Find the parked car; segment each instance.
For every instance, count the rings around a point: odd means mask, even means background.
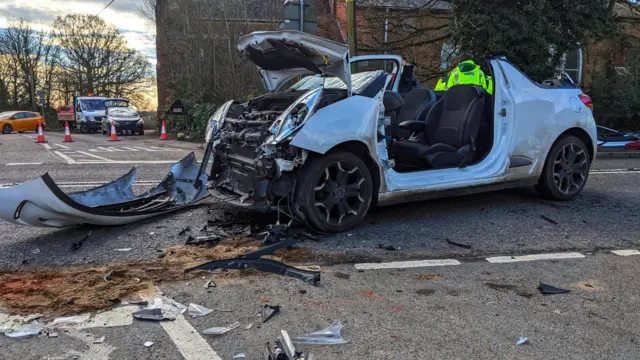
[[[640,140],[640,136],[630,133],[624,133],[617,130],[598,125],[597,126],[597,146],[602,148],[613,149],[617,148],[620,149],[624,149],[627,144],[636,142]]]
[[[111,125],[114,124],[117,134],[132,134],[144,135],[144,121],[140,116],[137,111],[129,106],[128,100],[116,98],[104,100],[106,116],[101,121],[101,129],[103,135],[111,135]]]
[[[3,134],[9,134],[16,131],[21,133],[27,131],[38,131],[38,124],[42,122],[43,130],[46,125],[44,118],[38,113],[26,111],[8,111],[0,113],[0,128]]]
[[[358,224],[374,203],[381,206],[440,197],[535,185],[543,197],[556,200],[574,199],[585,186],[591,163],[596,155],[596,127],[591,108],[591,99],[574,86],[556,86],[535,83],[503,57],[487,58],[487,71],[494,77],[494,96],[473,85],[452,86],[438,101],[433,90],[406,85],[413,67],[403,66],[403,59],[396,55],[367,55],[350,57],[346,45],[297,31],[252,32],[239,40],[238,49],[257,65],[269,94],[241,103],[232,99],[219,107],[209,121],[207,132],[207,154],[213,158],[209,189],[214,198],[237,206],[264,211],[275,210],[326,233],[344,231]],[[284,83],[302,75],[302,80],[289,89],[282,90]]]

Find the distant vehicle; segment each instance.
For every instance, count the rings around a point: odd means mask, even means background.
[[[59,122],[68,122],[73,123],[74,121],[74,110],[72,106],[59,106],[57,109],[57,117]]]
[[[107,98],[106,97],[88,96],[79,96],[74,98],[74,119],[70,123],[70,127],[78,130],[82,133],[95,133],[100,129],[102,120],[105,116],[105,110],[106,110],[104,102]]]
[[[0,113],[0,128],[3,134],[10,134],[14,131],[21,133],[27,131],[38,131],[38,123],[43,123],[43,131],[46,125],[44,118],[38,113],[26,111],[8,111]]]
[[[102,135],[111,135],[111,123],[114,123],[117,134],[132,134],[144,135],[144,121],[137,112],[137,111],[129,106],[129,100],[117,98],[103,100],[105,107],[106,115],[101,122]]]
[[[627,144],[635,142],[640,141],[640,136],[635,134],[628,133],[624,133],[620,131],[602,126],[597,125],[597,146],[601,148],[624,148]]]

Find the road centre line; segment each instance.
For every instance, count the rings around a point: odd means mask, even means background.
[[[582,254],[578,253],[551,253],[547,254],[536,254],[532,255],[512,256],[503,256],[491,257],[485,259],[491,263],[506,263],[521,262],[543,260],[573,259],[584,258],[586,257]]]
[[[614,250],[610,252],[612,253],[619,256],[629,256],[640,255],[640,250]]]
[[[160,321],[160,324],[180,351],[185,360],[222,360],[220,356],[214,351],[208,343],[188,321],[187,321],[182,314],[177,316],[174,321]]]
[[[362,263],[354,265],[357,270],[367,270],[388,269],[411,268],[427,267],[440,266],[446,266],[461,265],[460,261],[452,259],[437,259],[433,260],[404,261],[389,262],[385,263]]]

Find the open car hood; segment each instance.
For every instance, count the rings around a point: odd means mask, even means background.
[[[297,31],[257,31],[241,37],[236,47],[258,66],[268,91],[273,92],[284,82],[293,77],[308,74],[325,74],[338,77],[344,81],[349,91],[351,90],[349,60],[349,51],[346,45],[309,34]]]

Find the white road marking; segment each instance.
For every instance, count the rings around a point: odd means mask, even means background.
[[[461,265],[460,261],[452,259],[436,259],[434,260],[403,261],[394,262],[380,263],[362,263],[354,265],[357,270],[365,270],[388,269],[411,268],[425,267],[442,266]]]
[[[182,355],[187,360],[222,360],[215,351],[211,348],[207,342],[189,322],[185,319],[183,315],[178,315],[174,321],[161,321],[160,324],[163,327]]]
[[[101,147],[97,147],[97,149],[99,149],[103,151],[114,152],[114,150],[109,148]],[[94,150],[96,149],[92,149],[88,151]]]
[[[52,148],[49,144],[45,143],[40,144],[43,145],[44,148],[48,150],[51,150]]]
[[[150,148],[155,150],[162,151],[181,151],[181,149],[171,148],[160,147],[154,146],[150,146]]]
[[[92,157],[105,162],[110,163],[113,161],[102,157],[85,152],[81,151],[76,151],[76,152],[87,156]]]
[[[517,256],[506,256],[490,257],[485,259],[491,263],[507,263],[520,262],[542,260],[572,259],[585,258],[585,256],[579,253],[551,253],[547,254],[540,254]]]
[[[70,149],[70,148],[64,145],[60,144],[51,144],[54,146],[59,147],[65,149]]]
[[[149,152],[155,152],[158,150],[154,150],[142,147],[137,147],[137,146],[134,148],[141,150]]]
[[[590,175],[596,175],[615,174],[640,174],[640,171],[602,171],[600,172],[590,172]]]
[[[640,250],[614,250],[610,252],[614,253],[613,254],[621,256],[627,256],[640,255]]]
[[[121,147],[124,149],[134,152],[138,152],[140,150],[132,148],[128,147]]]
[[[41,165],[44,163],[40,162],[38,163],[8,163],[4,165],[9,166],[14,166],[31,165]]]
[[[75,160],[59,151],[55,151],[53,152],[64,160],[67,161],[67,164],[75,164],[77,163]]]

